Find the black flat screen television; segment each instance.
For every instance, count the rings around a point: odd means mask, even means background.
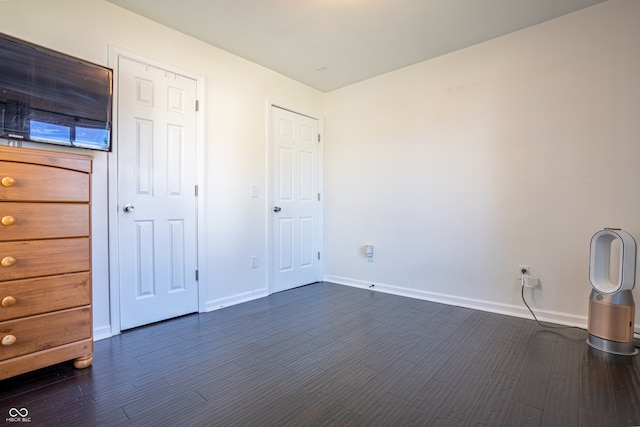
[[[23,140],[109,151],[111,146],[111,136],[113,89],[113,73],[111,69],[101,66],[4,35],[0,33],[0,138],[11,140]]]

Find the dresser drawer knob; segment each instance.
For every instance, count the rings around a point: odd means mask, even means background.
[[[2,344],[2,346],[10,346],[16,343],[17,340],[15,336],[13,335],[8,335],[4,336],[1,342]]]
[[[14,224],[15,224],[16,220],[15,217],[8,215],[3,217],[2,217],[1,221],[2,225],[6,226],[10,226]]]
[[[16,304],[17,300],[13,297],[12,296],[8,296],[4,298],[3,298],[0,304],[2,307],[7,308],[12,306]]]
[[[10,256],[6,256],[8,257],[4,257],[1,262],[2,267],[11,267],[16,264],[16,259]]]
[[[1,181],[2,186],[7,187],[11,187],[15,186],[16,182],[17,181],[13,178],[11,177],[3,177]]]

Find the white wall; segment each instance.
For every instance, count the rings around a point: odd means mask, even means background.
[[[633,0],[613,0],[552,21],[327,94],[325,130],[325,225],[326,279],[356,286],[375,284],[375,289],[518,315],[525,315],[517,279],[517,264],[530,264],[532,274],[541,279],[542,287],[525,293],[540,317],[585,326],[589,291],[588,264],[590,236],[603,227],[622,227],[640,240],[640,77],[640,2]],[[375,244],[375,263],[368,263],[361,246]],[[640,301],[638,285],[635,299]]]
[[[323,94],[273,72],[121,9],[101,0],[0,0],[0,30],[4,33],[103,65],[108,65],[109,46],[118,47],[203,77],[206,85],[205,100],[205,182],[199,182],[201,199],[206,203],[199,227],[199,238],[203,240],[205,265],[199,265],[206,309],[212,309],[267,293],[267,103],[271,100],[321,119],[324,103]],[[111,335],[107,223],[108,162],[116,160],[109,154],[94,152],[93,200],[93,273],[94,329],[98,338]],[[249,199],[249,186],[254,183],[260,185],[259,199]],[[259,269],[250,269],[251,255],[259,255]],[[40,148],[64,150],[49,144]]]

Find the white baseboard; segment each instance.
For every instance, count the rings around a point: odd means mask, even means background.
[[[98,327],[94,327],[93,332],[93,338],[94,342],[100,340],[108,338],[110,338],[113,336],[110,325],[106,325]]]
[[[456,296],[413,289],[373,282],[369,282],[348,278],[326,275],[323,281],[374,291],[450,305],[474,309],[489,312],[523,318],[534,319],[526,307],[506,304],[483,300],[473,299]],[[545,322],[569,326],[574,326],[587,329],[587,317],[540,309],[533,309],[538,320]]]
[[[208,312],[220,309],[245,302],[265,297],[269,295],[268,289],[266,288],[257,290],[243,293],[232,296],[206,302],[205,311]]]

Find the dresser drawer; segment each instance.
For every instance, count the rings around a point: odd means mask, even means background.
[[[89,236],[89,204],[59,203],[34,203],[0,202],[0,241],[41,239]]]
[[[90,175],[83,172],[47,166],[4,161],[0,161],[0,200],[11,201],[55,201],[88,202],[90,198]]]
[[[83,307],[9,321],[0,322],[0,361],[26,354],[47,349],[82,340],[91,336],[91,307]]]
[[[0,282],[0,321],[4,321],[58,310],[91,305],[91,276],[89,272],[83,272],[56,276]]]
[[[14,280],[19,279],[85,271],[90,271],[90,238],[72,238],[68,239],[40,240],[9,242],[0,242],[0,281]]]

